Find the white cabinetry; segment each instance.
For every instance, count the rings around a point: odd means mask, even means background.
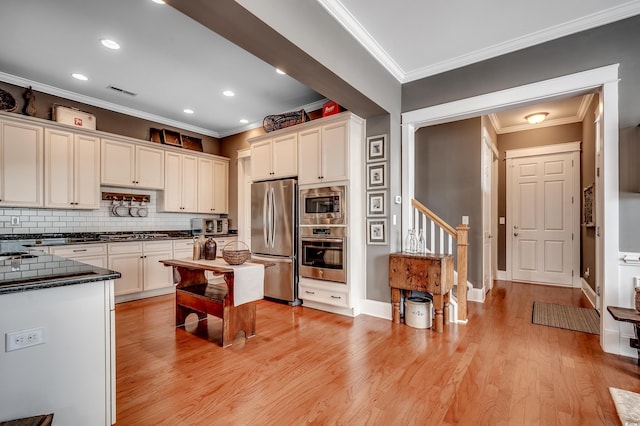
[[[299,166],[298,181],[299,185],[326,182],[344,181],[349,178],[348,170],[349,164],[349,142],[348,121],[337,122],[303,130],[298,133],[299,144],[298,149]]]
[[[107,248],[107,244],[82,244],[78,245],[53,246],[49,248],[49,253],[58,256],[74,260],[94,266],[104,268],[108,268]]]
[[[172,152],[165,152],[165,159],[166,168],[165,179],[165,190],[160,194],[159,198],[161,210],[171,212],[198,212],[198,206],[197,200],[198,190],[198,158],[194,156],[181,154]]]
[[[188,258],[192,258],[193,254],[193,250],[194,240],[192,239],[182,239],[178,240],[173,240],[173,258],[175,259]]]
[[[297,135],[294,131],[293,133],[280,135],[266,140],[262,138],[251,143],[252,169],[252,177],[254,181],[261,180],[272,179],[296,176],[298,171],[297,140]]]
[[[198,158],[198,212],[203,213],[225,214],[228,213],[228,161],[224,160],[205,158]]]
[[[102,138],[101,184],[106,185],[155,189],[163,189],[165,169],[163,150],[127,142]]]
[[[99,209],[100,205],[100,141],[97,137],[74,133],[53,128],[44,128],[44,151],[45,155],[44,168],[45,198],[44,207],[56,208]]]
[[[115,295],[118,296],[149,291],[159,290],[161,291],[150,295],[167,293],[173,290],[173,279],[172,268],[166,267],[158,261],[173,258],[172,242],[168,240],[160,241],[109,243],[108,248],[109,269],[115,270],[121,273],[122,277],[116,281]],[[145,297],[139,295],[131,298]]]
[[[43,207],[43,128],[28,123],[6,120],[0,120],[0,206],[37,207]]]

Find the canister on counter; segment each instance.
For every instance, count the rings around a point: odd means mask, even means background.
[[[216,259],[217,249],[217,245],[215,241],[211,237],[207,239],[207,240],[204,247],[204,256],[205,260],[214,260]]]

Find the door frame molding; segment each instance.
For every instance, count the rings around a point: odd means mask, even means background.
[[[459,100],[402,113],[402,129],[401,133],[402,165],[401,175],[402,183],[402,235],[406,235],[411,222],[411,200],[414,196],[415,172],[415,131],[422,127],[475,117],[508,108],[513,108],[530,103],[546,101],[569,95],[575,95],[600,89],[601,99],[601,109],[603,113],[602,132],[603,139],[602,146],[603,163],[601,173],[603,183],[601,190],[596,193],[596,201],[603,211],[602,217],[596,217],[597,229],[601,234],[597,243],[602,263],[603,277],[601,285],[602,305],[617,304],[621,293],[618,266],[619,244],[619,196],[618,185],[619,117],[618,111],[619,87],[619,63],[602,67]],[[621,354],[625,350],[629,340],[621,338],[619,324],[608,315],[601,315],[601,325],[600,344],[605,352]]]
[[[581,149],[581,142],[570,142],[568,143],[556,144],[533,147],[508,150],[505,152],[506,164],[506,210],[507,214],[506,229],[506,280],[512,280],[512,264],[513,260],[512,256],[513,244],[513,204],[510,200],[513,198],[512,167],[512,161],[517,158],[532,157],[538,157],[552,154],[571,153],[578,154],[572,156],[572,161],[577,162],[577,167],[574,166],[572,172],[572,185],[571,189],[574,200],[571,215],[572,219],[571,230],[574,236],[572,243],[572,266],[574,273],[572,277],[572,287],[581,289],[580,259],[580,212],[581,208],[580,195],[580,172],[579,153]]]

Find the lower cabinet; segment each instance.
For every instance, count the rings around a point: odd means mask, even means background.
[[[305,278],[299,278],[299,291],[298,289],[299,298],[303,300],[303,304],[307,306],[314,307],[314,303],[318,303],[322,304],[320,309],[331,311],[338,313],[351,314],[341,310],[350,308],[349,297],[349,288],[346,284],[336,283],[328,281],[324,281]],[[326,309],[330,306],[337,308],[336,310]]]
[[[166,267],[158,261],[173,258],[172,241],[162,241],[112,243],[108,244],[108,267],[121,273],[121,278],[115,281],[115,296],[129,295],[154,290],[165,290],[157,293],[169,292],[173,290],[173,279],[172,268]],[[127,300],[146,296],[141,295],[135,297],[127,298]]]
[[[49,247],[49,253],[58,256],[74,260],[97,267],[106,268],[108,267],[107,244],[83,244],[81,245],[75,245],[55,246]]]

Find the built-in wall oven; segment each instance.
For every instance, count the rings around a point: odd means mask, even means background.
[[[332,186],[330,187],[308,188],[300,189],[300,225],[342,225],[346,223],[345,202],[345,186]]]
[[[300,264],[299,273],[301,277],[330,281],[341,283],[346,283],[346,259],[347,249],[346,228],[341,226],[313,227],[301,226],[299,234],[300,236]]]

